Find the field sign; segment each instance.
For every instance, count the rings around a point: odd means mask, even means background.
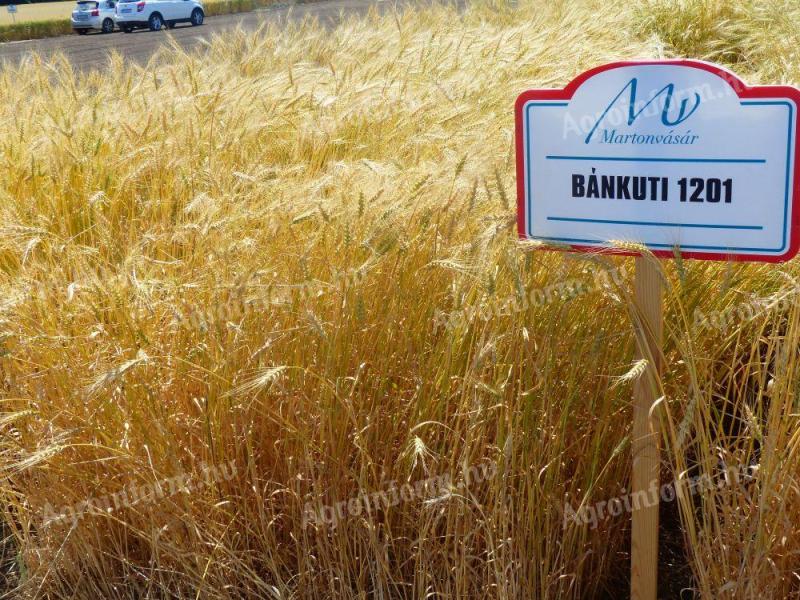
[[[13,4],[9,4],[7,7],[7,12],[10,13],[17,13],[17,6]]]
[[[797,253],[800,242],[800,158],[798,152],[798,111],[800,91],[788,86],[747,86],[729,71],[708,63],[689,60],[620,62],[595,68],[577,77],[562,90],[534,90],[521,93],[515,106],[516,127],[519,236],[580,250],[610,249],[612,240],[643,243],[659,257],[672,257],[677,249],[685,258],[776,262],[788,260]]]
[[[800,91],[788,86],[749,87],[730,72],[712,64],[690,60],[619,62],[595,68],[577,77],[562,90],[534,90],[521,93],[515,106],[518,202],[518,231],[521,238],[540,240],[559,250],[620,252],[618,240],[644,244],[658,257],[680,256],[699,259],[780,262],[794,257],[800,244],[800,166],[798,115]],[[631,492],[635,498],[660,484],[659,420],[654,411],[661,393],[663,311],[662,302],[662,274],[652,257],[637,256],[632,315],[638,358],[646,360],[646,368],[633,387],[632,467]],[[659,509],[657,502],[632,510],[631,553],[631,600],[655,600],[657,596]]]

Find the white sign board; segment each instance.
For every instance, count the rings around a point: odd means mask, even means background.
[[[7,12],[10,13],[17,13],[17,6],[12,4],[11,4],[7,6]]]
[[[677,251],[687,258],[778,262],[792,258],[800,243],[798,128],[799,90],[786,86],[749,87],[723,68],[699,61],[652,61],[609,64],[582,74],[563,90],[534,90],[523,93],[516,103],[518,226],[520,236],[578,250],[613,250],[616,240],[646,244],[658,256],[670,257]]]

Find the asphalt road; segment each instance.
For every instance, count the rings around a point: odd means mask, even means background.
[[[184,48],[191,48],[221,32],[238,27],[251,30],[266,22],[279,22],[286,19],[301,20],[308,16],[315,17],[322,23],[330,26],[336,24],[342,15],[364,14],[374,5],[380,10],[390,10],[402,3],[391,0],[324,0],[319,2],[280,5],[247,13],[211,17],[207,17],[203,26],[178,25],[175,29],[155,32],[139,30],[129,34],[118,32],[106,35],[92,34],[85,36],[72,35],[20,42],[0,43],[0,61],[17,63],[34,53],[45,56],[58,52],[65,54],[75,67],[81,70],[102,69],[108,64],[107,55],[114,49],[127,58],[143,64],[172,36]]]

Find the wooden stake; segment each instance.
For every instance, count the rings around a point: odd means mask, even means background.
[[[648,360],[647,371],[634,383],[633,408],[634,417],[632,447],[633,460],[632,493],[633,510],[632,515],[631,565],[631,600],[656,600],[657,592],[660,474],[659,430],[657,421],[650,411],[658,396],[657,382],[661,367],[662,317],[662,283],[656,259],[649,257],[636,257],[635,298],[638,317],[634,319],[639,357]]]

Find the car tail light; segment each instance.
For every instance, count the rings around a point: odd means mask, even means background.
[[[141,12],[143,11],[145,6],[145,2],[143,1],[139,2],[138,2],[136,6],[137,12]]]
[[[91,11],[91,16],[99,16],[100,12],[99,9],[95,9]]]

